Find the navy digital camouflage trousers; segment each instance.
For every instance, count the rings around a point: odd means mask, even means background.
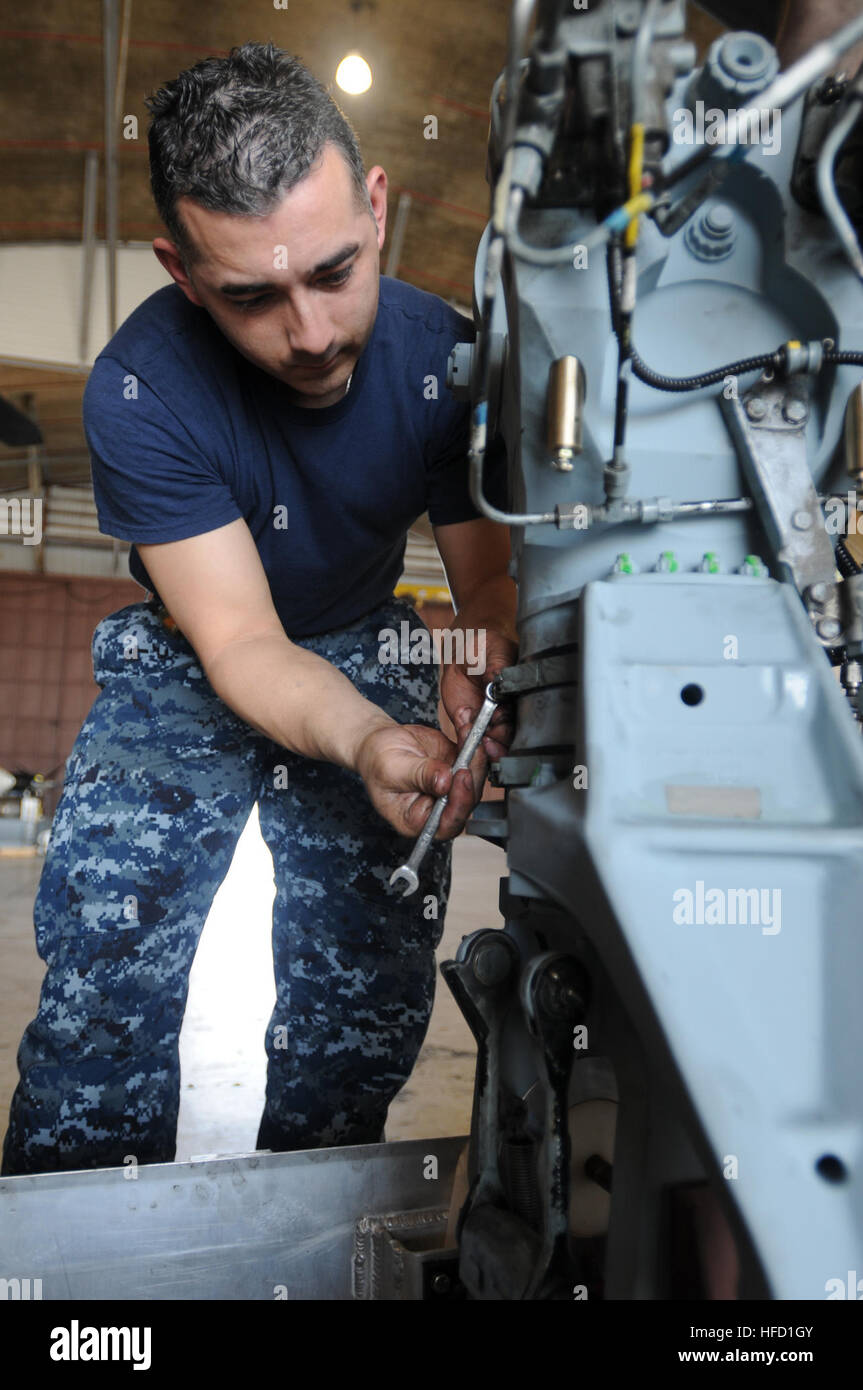
[[[94,673],[101,689],[70,755],[35,906],[36,946],[47,967],[37,1016],[26,1030],[18,1055],[20,1082],[14,1096],[3,1158],[4,1174],[121,1165],[130,1154],[141,1164],[174,1160],[180,1088],[178,1042],[193,957],[206,916],[254,804],[274,863],[273,950],[277,1000],[266,1035],[267,1089],[257,1146],[278,1151],[380,1141],[389,1104],[413,1068],[428,1025],[450,876],[450,844],[437,842],[426,859],[417,893],[406,899],[387,880],[412,847],[374,811],[358,774],[289,752],[250,727],[216,696],[184,636],[165,626],[154,603],[140,601],[101,620],[93,638]],[[437,724],[438,679],[435,664],[380,664],[378,632],[409,620],[412,628],[424,626],[409,603],[395,598],[345,629],[297,641],[338,667],[361,693],[401,723]],[[236,946],[242,951],[243,922],[236,922]]]

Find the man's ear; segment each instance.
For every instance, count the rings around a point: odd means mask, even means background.
[[[166,270],[180,287],[192,303],[200,307],[204,307],[202,302],[196,294],[190,280],[177,247],[168,239],[164,237],[156,237],[152,244],[155,255]]]
[[[377,227],[378,248],[383,248],[385,238],[387,211],[387,192],[388,182],[386,173],[381,166],[373,166],[366,176],[366,183],[373,214]]]

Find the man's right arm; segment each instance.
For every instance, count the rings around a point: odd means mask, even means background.
[[[196,652],[213,689],[245,721],[280,745],[301,755],[329,761],[359,773],[375,808],[402,836],[418,835],[436,796],[448,791],[450,799],[441,823],[440,839],[459,833],[475,801],[475,789],[469,773],[460,773],[453,784],[451,769],[456,747],[438,730],[418,725],[401,725],[365,698],[334,665],[290,641],[277,616],[261,560],[245,521],[240,519],[210,532],[180,541],[136,545],[142,560],[169,612]]]

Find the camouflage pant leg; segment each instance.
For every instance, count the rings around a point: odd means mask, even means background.
[[[18,1055],[21,1080],[14,1096],[4,1154],[3,1173],[24,1173],[120,1164],[128,1154],[143,1162],[169,1161],[174,1157],[179,1090],[178,1036],[187,996],[188,976],[199,934],[255,799],[271,745],[224,705],[212,691],[191,648],[179,634],[166,631],[149,605],[139,602],[111,615],[98,625],[93,642],[94,670],[101,689],[73,748],[35,905],[37,949],[47,966],[37,1017],[27,1028]]]
[[[406,899],[387,883],[394,868],[407,857],[413,842],[397,835],[373,809],[359,776],[331,764],[296,757],[281,750],[278,759],[288,774],[266,780],[259,802],[261,828],[273,855],[277,888],[273,933],[277,999],[266,1037],[268,1064],[267,1098],[257,1146],[276,1150],[380,1141],[389,1103],[410,1075],[427,1029],[435,990],[435,949],[441,937],[450,877],[450,844],[436,843],[424,862],[417,893]],[[413,630],[424,626],[409,604],[396,599],[346,630],[301,642],[339,667],[365,696],[401,722],[437,725],[438,679],[434,664],[381,665],[378,633],[408,620]]]

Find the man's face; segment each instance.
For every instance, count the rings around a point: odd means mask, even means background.
[[[187,273],[172,242],[160,237],[154,241],[155,253],[192,302],[205,308],[223,333],[244,357],[289,387],[298,405],[323,407],[339,400],[373,329],[377,309],[379,280],[379,253],[384,239],[386,211],[386,174],[378,165],[366,177],[373,212],[361,209],[347,163],[337,147],[328,143],[307,175],[287,193],[276,210],[263,218],[207,211],[187,196],[178,200],[177,211],[200,256]]]

